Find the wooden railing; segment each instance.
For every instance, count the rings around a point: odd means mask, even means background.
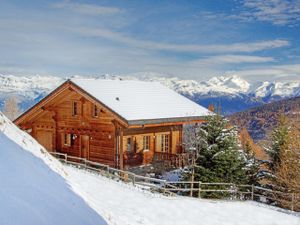
[[[191,162],[192,154],[188,153],[184,153],[176,154],[161,152],[155,152],[154,155],[153,160],[156,161],[161,161],[165,164],[169,164],[169,166],[173,166],[177,168],[181,167],[181,168],[187,165],[189,165],[190,160]]]
[[[278,191],[274,190],[253,185],[246,185],[230,183],[208,183],[200,182],[178,181],[166,181],[166,191],[170,191],[179,195],[202,198],[217,199],[244,200],[251,200],[267,204],[276,206],[282,208],[300,212],[300,192],[296,193]]]
[[[51,154],[62,162],[83,169],[108,177],[108,178],[129,183],[152,192],[158,192],[166,195],[173,196],[180,195],[201,198],[208,198],[238,200],[251,200],[268,204],[270,204],[294,211],[300,211],[300,193],[293,193],[276,191],[252,185],[239,185],[231,183],[210,183],[182,181],[171,181],[143,176],[141,176],[131,172],[117,169],[104,164],[90,161],[83,158],[76,157],[61,153],[51,152]]]
[[[65,164],[72,165],[78,168],[88,170],[109,178],[116,180],[120,180],[127,183],[131,183],[136,186],[140,186],[142,188],[149,190],[149,191],[162,193],[166,195],[173,196],[177,194],[167,191],[165,187],[166,187],[166,180],[153,178],[144,176],[141,176],[131,172],[114,168],[114,167],[96,162],[89,161],[84,158],[76,157],[67,155],[67,154],[55,152],[50,152],[51,155],[55,157],[60,161]]]

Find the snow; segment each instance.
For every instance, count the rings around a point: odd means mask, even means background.
[[[164,172],[161,177],[161,179],[169,181],[178,181],[182,180],[182,173],[185,171],[182,169],[175,169],[175,170]]]
[[[202,117],[210,114],[209,110],[195,103],[172,90],[169,89],[157,82],[147,82],[131,80],[115,80],[93,79],[77,79],[79,78],[70,80],[80,87],[128,121],[162,119],[170,118],[193,117]]]
[[[291,215],[289,211],[279,212],[277,208],[252,202],[237,202],[204,200],[185,197],[168,197],[158,194],[154,194],[129,184],[111,180],[102,176],[72,167],[63,165],[47,153],[31,136],[20,130],[0,113],[0,177],[1,181],[0,190],[0,225],[6,225],[10,224],[17,225],[26,224],[51,225],[55,224],[74,225],[96,225],[100,224],[121,225],[209,225],[300,225],[300,214]]]
[[[109,224],[120,225],[195,225],[290,225],[300,225],[300,217],[290,215],[282,212],[276,211],[276,208],[253,202],[238,202],[205,200],[186,197],[169,197],[140,190],[132,185],[121,183],[71,167],[67,166],[65,168],[69,175],[70,182],[76,192],[84,197],[97,212],[105,217]]]
[[[289,80],[255,81],[249,81],[240,76],[235,75],[217,76],[207,80],[186,80],[175,77],[169,75],[153,73],[137,73],[135,74],[129,74],[121,76],[108,74],[97,76],[91,76],[90,79],[99,80],[99,79],[118,80],[131,80],[136,81],[141,80],[158,82],[175,91],[199,102],[208,98],[221,97],[231,98],[238,97],[251,97],[255,97],[258,101],[262,98],[267,102],[280,98],[292,97],[300,95],[300,84],[299,79]],[[0,75],[0,107],[7,96],[15,95],[22,104],[22,108],[25,109],[31,106],[56,87],[68,79],[55,76],[24,76]],[[82,76],[72,76],[71,78],[82,78]]]
[[[16,225],[26,224],[35,225],[51,225],[55,224],[76,225],[88,224],[93,225],[97,224],[102,225],[107,224],[100,215],[87,204],[80,196],[75,193],[65,179],[67,175],[62,166],[57,160],[53,158],[35,141],[28,135],[17,128],[0,113],[0,178],[1,182],[0,189],[0,225],[7,225],[11,224]]]

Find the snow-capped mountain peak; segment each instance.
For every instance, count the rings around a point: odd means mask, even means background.
[[[159,82],[168,87],[202,105],[206,106],[212,103],[221,104],[225,113],[230,113],[243,110],[255,106],[278,99],[297,96],[300,96],[300,84],[299,80],[289,81],[274,81],[250,82],[243,78],[237,75],[213,77],[207,81],[202,81],[182,79],[175,77],[165,76],[154,73],[139,73],[131,75],[112,75],[108,74],[97,76],[89,76],[89,79],[99,79],[142,80]],[[0,75],[0,110],[4,102],[9,96],[15,95],[18,99],[23,110],[31,106],[56,87],[68,78],[53,76],[24,76]],[[81,77],[79,74],[71,77]]]
[[[250,83],[247,81],[236,75],[231,75],[233,76],[226,76],[214,77],[209,80],[206,83],[208,87],[209,85],[212,89],[214,87],[215,90],[223,90],[224,92],[235,93],[245,93],[249,91],[250,87]]]

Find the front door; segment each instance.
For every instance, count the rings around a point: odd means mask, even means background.
[[[87,135],[82,135],[80,136],[81,138],[81,145],[80,143],[81,157],[84,158],[89,159],[89,136]]]

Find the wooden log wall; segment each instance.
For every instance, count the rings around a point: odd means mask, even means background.
[[[87,158],[90,160],[115,166],[115,131],[114,124],[111,122],[115,119],[112,114],[103,109],[99,104],[97,105],[98,109],[98,117],[93,117],[93,109],[94,105],[92,102],[88,101],[74,91],[68,91],[67,95],[62,96],[62,99],[57,99],[44,109],[43,115],[33,120],[33,130],[32,134],[41,144],[45,145],[44,135],[41,134],[51,131],[52,135],[52,143],[50,151],[56,151],[69,154],[69,155],[81,157],[83,156],[81,142],[81,136],[86,135],[89,137],[89,142]],[[64,143],[64,134],[72,134],[72,145],[67,147]],[[73,115],[73,102],[77,102],[77,115]],[[49,143],[46,147],[50,147]],[[36,135],[40,133],[40,136]]]
[[[169,134],[169,154],[181,153],[182,131],[182,124],[157,124],[145,127],[139,127],[125,128],[126,123],[110,111],[104,106],[92,99],[92,98],[74,90],[71,86],[59,92],[53,99],[49,100],[42,106],[37,105],[34,112],[25,116],[25,120],[18,124],[21,129],[25,130],[33,136],[39,142],[50,151],[55,151],[78,157],[85,157],[89,160],[123,168],[123,165],[138,165],[151,163],[155,152],[160,152],[161,145],[160,138],[162,134]],[[150,137],[150,149],[143,149],[143,137],[146,135]],[[132,152],[126,151],[127,147],[127,138],[132,137],[134,148]],[[65,143],[65,134],[71,134],[71,145]],[[98,111],[98,116],[94,118],[93,109],[96,104]],[[77,113],[74,115],[73,105],[75,101],[77,105]]]

